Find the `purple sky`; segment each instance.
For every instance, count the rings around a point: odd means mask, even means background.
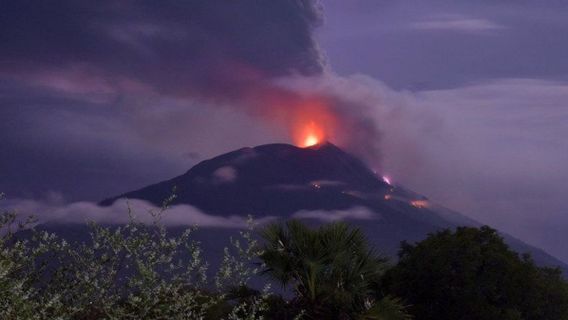
[[[326,96],[341,124],[342,146],[364,157],[374,167],[388,173],[393,180],[426,195],[440,203],[507,232],[568,261],[568,234],[568,129],[568,5],[558,1],[426,1],[326,0],[319,7],[311,1],[190,1],[186,2],[116,1],[61,1],[17,1],[0,4],[0,120],[0,189],[10,197],[36,200],[62,196],[67,201],[95,201],[177,175],[201,160],[241,147],[273,142],[292,142],[285,121],[274,121],[288,110],[267,103],[274,95],[291,102],[308,95]]]

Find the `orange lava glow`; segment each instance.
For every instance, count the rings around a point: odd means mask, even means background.
[[[429,205],[428,201],[424,200],[414,200],[410,202],[412,206],[419,208],[427,208]]]
[[[313,135],[308,135],[304,141],[304,146],[307,147],[315,145],[319,143],[319,139],[317,136]]]
[[[293,139],[295,144],[301,147],[310,147],[321,143],[330,138],[333,134],[337,122],[334,115],[329,109],[325,102],[321,100],[314,99],[307,101],[303,101],[297,109],[296,107],[297,112],[294,116],[290,127]]]
[[[341,131],[337,130],[342,121],[334,110],[334,102],[323,96],[317,95],[303,96],[283,90],[260,90],[248,92],[248,99],[255,102],[262,101],[262,106],[270,106],[270,108],[258,108],[253,110],[255,115],[263,117],[268,120],[279,126],[284,125],[287,130],[292,143],[297,146],[302,147],[310,147],[324,142],[328,140],[332,140],[331,142],[341,145],[342,139]]]
[[[323,130],[316,125],[315,122],[311,122],[307,125],[297,133],[298,137],[295,139],[300,143],[296,143],[302,147],[310,147],[318,144],[325,138],[325,134]]]

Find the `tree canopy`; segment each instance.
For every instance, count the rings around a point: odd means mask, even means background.
[[[563,279],[559,269],[537,267],[528,255],[520,256],[509,248],[495,230],[485,226],[480,228],[460,227],[454,231],[446,230],[432,234],[426,239],[414,245],[403,243],[399,255],[400,260],[396,266],[386,273],[384,290],[401,297],[411,305],[410,309],[415,318],[421,320],[467,319],[476,320],[512,319],[539,320],[555,320],[568,319],[568,286]]]
[[[303,310],[310,319],[409,319],[398,299],[387,297],[380,299],[376,295],[376,286],[387,267],[386,260],[371,249],[362,231],[342,223],[335,223],[321,226],[316,229],[310,229],[299,221],[291,220],[284,225],[274,224],[265,228],[262,234],[266,242],[263,253],[259,256],[266,265],[264,272],[282,285],[291,287],[295,295],[293,303],[298,308]]]

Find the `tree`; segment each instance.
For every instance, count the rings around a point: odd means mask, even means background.
[[[456,319],[489,320],[498,319],[555,320],[568,319],[568,287],[562,278],[560,269],[538,268],[527,254],[521,257],[507,246],[495,230],[485,226],[480,228],[459,227],[455,232],[447,230],[431,234],[427,239],[414,245],[403,243],[399,255],[400,259],[397,265],[386,273],[385,282],[386,291],[401,297],[411,305],[410,309],[417,319],[432,320]]]
[[[262,235],[266,242],[263,252],[260,256],[266,266],[264,272],[285,287],[290,287],[294,293],[293,305],[297,308],[303,310],[308,318],[320,319],[408,319],[398,300],[390,298],[381,301],[384,308],[377,302],[374,287],[386,269],[386,260],[369,248],[366,238],[361,231],[341,223],[328,224],[313,230],[293,219],[284,225],[276,224],[270,225],[263,230]],[[383,318],[388,310],[392,316]]]

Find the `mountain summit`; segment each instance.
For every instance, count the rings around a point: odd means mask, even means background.
[[[325,142],[306,148],[300,148],[286,144],[271,144],[250,148],[244,148],[201,162],[182,175],[138,190],[105,200],[100,204],[109,205],[119,198],[143,199],[158,205],[169,196],[175,186],[177,198],[175,204],[190,204],[208,213],[221,215],[250,214],[257,216],[275,215],[282,216],[290,215],[299,210],[340,210],[366,204],[366,200],[354,194],[376,194],[382,197],[388,190],[390,186],[377,176],[361,161],[329,142]]]
[[[317,223],[344,220],[361,228],[379,249],[390,256],[395,256],[401,241],[420,241],[429,233],[445,228],[453,228],[460,225],[477,226],[481,224],[463,215],[433,203],[425,197],[398,185],[392,185],[365,165],[362,161],[329,142],[325,142],[306,148],[301,148],[287,144],[270,144],[239,149],[199,163],[180,176],[104,200],[99,204],[107,206],[122,198],[145,200],[160,206],[174,191],[177,197],[172,204],[189,204],[208,214],[223,216],[250,215],[257,217],[299,218],[313,221]],[[530,252],[539,264],[560,267],[568,271],[568,266],[541,250],[528,245],[504,233],[505,240],[518,252]]]

